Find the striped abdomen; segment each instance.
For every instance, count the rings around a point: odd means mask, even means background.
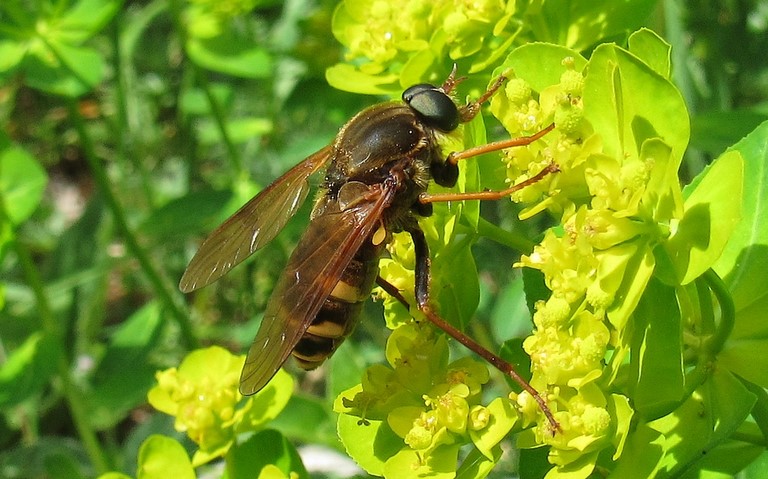
[[[336,349],[353,330],[358,323],[364,302],[369,298],[378,273],[378,261],[384,245],[384,241],[374,244],[375,233],[357,252],[341,275],[331,294],[325,301],[319,312],[295,347],[292,353],[301,368],[307,370],[313,369],[321,365]]]

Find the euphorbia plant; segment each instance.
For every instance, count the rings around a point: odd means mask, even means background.
[[[490,110],[511,137],[532,134],[554,121],[556,129],[534,144],[506,151],[499,169],[497,158],[463,162],[459,187],[468,191],[500,188],[499,171],[505,171],[507,183],[518,183],[553,162],[560,172],[514,195],[513,200],[524,205],[520,218],[548,215],[554,223],[514,266],[522,269],[534,329],[519,348],[511,337],[505,346],[510,360],[525,352],[530,358],[531,383],[545,397],[561,429],[553,430],[530,394],[492,388],[487,365],[473,358],[450,359],[446,338],[390,298],[386,300],[387,323],[393,330],[386,347],[387,364],[372,365],[357,384],[337,397],[338,433],[346,450],[368,473],[389,477],[486,477],[502,457],[502,441],[515,437],[523,464],[533,463],[538,451],[546,450],[546,465],[519,469],[520,477],[583,477],[596,474],[623,477],[675,476],[693,470],[740,471],[762,450],[767,377],[750,365],[762,345],[759,309],[768,296],[757,269],[742,262],[741,257],[761,259],[752,249],[767,242],[765,228],[759,226],[759,188],[744,181],[745,176],[766,182],[762,156],[767,132],[763,126],[725,153],[683,190],[677,175],[689,138],[689,120],[683,99],[671,81],[670,47],[653,32],[641,29],[629,37],[626,46],[599,44],[587,58],[575,49],[551,43],[533,43],[515,48],[514,8],[496,6],[502,17],[480,12],[436,10],[431,18],[433,34],[406,24],[381,26],[398,40],[382,49],[360,25],[366,13],[345,2],[336,12],[335,33],[350,49],[350,64],[330,70],[328,79],[339,87],[370,92],[393,92],[404,82],[439,81],[455,62],[468,68],[472,82],[489,81],[504,71],[513,76],[491,100]],[[435,214],[422,222],[434,257],[433,298],[442,315],[461,328],[468,324],[477,306],[479,286],[471,246],[482,233],[504,243],[505,235],[483,226],[477,203],[435,207]],[[406,237],[398,237],[390,246],[390,257],[380,264],[382,276],[409,296],[413,286],[413,253]],[[487,142],[480,116],[445,144],[446,152]],[[471,41],[451,29],[463,21],[486,33]],[[238,445],[237,437],[229,437],[227,445]]]

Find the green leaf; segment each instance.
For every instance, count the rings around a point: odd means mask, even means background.
[[[232,190],[217,190],[207,189],[193,192],[179,198],[170,201],[161,207],[152,211],[139,227],[140,232],[164,241],[174,238],[197,234],[208,231],[223,221],[229,211],[228,207],[233,195]]]
[[[531,332],[532,326],[532,317],[526,303],[526,298],[524,290],[525,283],[521,280],[514,280],[503,286],[496,296],[496,300],[491,313],[490,324],[491,330],[495,339],[500,340],[506,340],[510,338],[527,336]],[[539,271],[527,268],[526,270],[533,271]]]
[[[479,301],[479,282],[476,266],[468,243],[463,245],[456,242],[433,257],[432,265],[433,285],[431,296],[434,304],[440,305],[440,312],[443,318],[460,329],[464,330],[476,312]]]
[[[109,472],[103,474],[97,477],[99,478],[96,479],[133,479],[129,476],[125,474],[117,472]]]
[[[656,262],[653,253],[645,242],[635,241],[613,247],[601,253],[605,268],[614,268],[616,272],[623,272],[620,276],[621,284],[615,294],[615,301],[607,312],[610,322],[619,330],[623,328],[634,310],[645,290],[647,284],[654,272]]]
[[[48,477],[55,479],[83,479],[81,468],[80,461],[71,454],[55,453],[50,453],[45,457],[43,462]]]
[[[700,462],[711,451],[728,440],[749,415],[756,398],[728,371],[717,368],[703,385],[674,413],[648,424],[664,436],[666,455],[659,465],[663,474],[668,478],[684,471],[696,470],[701,466]]]
[[[768,347],[768,325],[765,320],[765,313],[768,309],[768,296],[763,296],[760,300],[751,304],[747,307],[737,311],[735,328],[730,338],[726,342],[723,349],[718,356],[719,364],[749,381],[764,387],[768,387],[768,358],[765,352]]]
[[[697,468],[699,472],[698,478],[709,479],[728,479],[736,477],[741,479],[751,477],[743,473],[745,468],[749,465],[765,451],[764,447],[739,440],[730,439],[707,453]],[[762,478],[767,476],[762,475],[752,477]]]
[[[394,433],[385,421],[371,420],[364,424],[359,424],[360,418],[345,414],[340,414],[337,423],[339,437],[348,455],[353,459],[366,471],[370,474],[380,476],[384,473],[385,462],[403,448],[406,447],[402,439]]]
[[[251,39],[237,34],[234,29],[226,29],[223,34],[210,38],[190,38],[187,43],[187,51],[191,59],[198,65],[210,70],[242,78],[266,78],[273,74],[274,68],[273,60],[268,51],[264,48],[254,44]]]
[[[252,140],[256,137],[264,135],[272,131],[273,127],[272,121],[264,118],[256,117],[250,117],[235,119],[227,122],[227,130],[231,141],[236,144],[245,143]],[[210,126],[212,127],[201,129],[200,136],[200,143],[206,145],[217,145],[223,142],[221,131],[218,127]]]
[[[294,381],[291,375],[281,368],[265,387],[249,399],[253,402],[241,425],[249,430],[262,427],[268,423],[278,415],[287,405],[292,395],[294,387]]]
[[[689,119],[683,98],[675,86],[667,79],[659,74],[637,57],[615,45],[603,44],[596,48],[591,58],[585,81],[583,100],[585,116],[602,138],[605,153],[616,158],[638,158],[642,144],[648,139],[659,138],[673,150],[669,168],[678,169],[689,138]]]
[[[684,395],[684,382],[682,332],[681,316],[674,288],[663,284],[659,281],[653,278],[648,282],[644,293],[634,312],[631,325],[633,338],[631,361],[634,389],[631,394],[635,410],[646,419],[658,418],[679,404]]]
[[[332,400],[348,389],[358,384],[363,376],[367,366],[363,360],[357,343],[350,341],[345,341],[334,353],[328,362],[330,370],[328,377],[326,389],[326,396]]]
[[[173,477],[175,479],[196,479],[195,473],[187,453],[181,444],[175,440],[166,436],[152,435],[144,441],[139,451],[137,475],[137,479],[165,479]]]
[[[375,95],[385,95],[389,96],[402,90],[398,80],[398,75],[393,74],[385,75],[369,75],[360,71],[351,65],[339,63],[328,68],[325,73],[326,79],[331,86],[338,89],[355,93]]]
[[[308,397],[293,395],[285,407],[276,418],[269,422],[269,426],[279,430],[288,437],[306,442],[312,442],[338,445],[338,438],[336,432],[336,417],[329,409],[326,402],[317,399],[313,397]],[[358,383],[361,376],[357,376]]]
[[[388,478],[409,479],[414,479],[428,477],[434,479],[455,479],[459,448],[459,444],[440,445],[429,453],[425,460],[420,453],[409,448],[404,448],[386,462],[384,472],[384,476]]]
[[[653,165],[641,202],[643,206],[652,216],[654,220],[664,225],[669,224],[671,220],[681,218],[684,212],[684,206],[678,176],[678,163],[671,158],[671,147],[656,137],[643,142],[640,153],[640,158],[644,163]]]
[[[24,43],[7,40],[0,40],[0,72],[6,72],[11,71],[17,67],[21,62],[26,52],[26,46]]]
[[[104,356],[100,362],[93,379],[94,384],[92,394],[89,395],[91,412],[91,421],[98,428],[106,428],[112,426],[124,418],[127,411],[145,402],[147,391],[153,386],[156,368],[150,359],[150,355],[161,337],[161,330],[164,323],[158,302],[150,302],[125,321],[112,336]]]
[[[0,151],[0,200],[3,204],[7,215],[12,224],[18,225],[31,216],[41,201],[48,179],[44,170],[30,154],[20,147],[8,145]]]
[[[768,216],[768,145],[768,121],[731,148],[740,153],[744,162],[744,181],[741,202],[742,221],[733,228],[729,242],[714,266],[715,270],[728,286],[733,296],[737,312],[737,321],[735,335],[742,326],[752,327],[750,323],[744,324],[741,318],[741,311],[754,303],[765,303],[768,292],[764,274],[768,269],[768,224],[765,220]]]
[[[31,87],[52,94],[73,98],[79,97],[93,89],[101,80],[103,76],[104,67],[102,59],[98,52],[92,48],[75,46],[53,41],[49,43],[51,48],[44,51],[27,55],[23,61],[26,82]]]
[[[631,34],[628,40],[629,51],[634,55],[641,59],[657,73],[666,78],[670,79],[671,61],[671,46],[654,32],[648,29],[643,28]]]
[[[59,19],[55,22],[56,28],[53,34],[58,38],[74,45],[78,44],[86,40],[98,32],[109,23],[123,5],[123,0],[80,0]]]
[[[484,454],[475,448],[471,450],[463,460],[456,473],[456,479],[481,479],[487,477],[489,473],[493,470],[502,456],[502,448],[497,446],[494,450],[494,454],[493,459],[490,459]]]
[[[6,409],[19,404],[40,391],[44,385],[48,383],[54,373],[62,352],[57,341],[48,335],[38,332],[28,337],[23,344],[9,353],[7,359],[0,367],[0,409]]]
[[[552,465],[548,460],[548,455],[550,448],[544,447],[536,447],[538,448],[519,449],[519,463],[518,467],[520,472],[520,479],[539,479],[544,478],[548,471],[552,470]]]
[[[743,160],[738,152],[731,151],[721,156],[702,173],[702,178],[696,182],[694,188],[683,190],[687,197],[685,201],[684,214],[676,230],[664,246],[675,266],[678,278],[683,285],[698,277],[711,267],[722,253],[731,234],[741,219],[743,172]]]
[[[739,477],[743,479],[761,479],[768,476],[768,452],[764,451],[763,452],[760,457],[746,467],[741,473]]]
[[[307,472],[296,450],[287,439],[275,430],[265,430],[251,436],[245,441],[232,446],[226,456],[226,470],[228,479],[250,479],[258,476],[258,472],[267,466],[275,466],[287,476],[291,473],[295,473],[300,478],[305,479],[309,477]]]
[[[550,86],[560,83],[562,74],[572,68],[576,71],[582,71],[587,64],[587,60],[576,51],[562,46],[542,43],[528,43],[512,51],[499,69],[494,72],[500,73],[507,68],[512,68],[516,77],[524,78],[534,91],[540,92]],[[572,66],[568,66],[563,60],[567,58],[573,59]]]
[[[24,443],[8,441],[7,430],[7,425],[3,424],[3,436],[4,444],[0,452],[0,476],[4,479],[21,479],[34,478],[57,479],[84,479],[94,472],[89,462],[82,443],[64,435],[48,435],[42,434],[32,442]],[[18,435],[18,431],[14,431],[14,435]]]
[[[611,463],[613,477],[625,479],[645,479],[654,477],[660,461],[664,459],[665,445],[665,438],[661,433],[642,422],[628,437],[623,453],[617,461]]]
[[[496,448],[518,421],[519,417],[516,411],[508,399],[504,398],[496,398],[486,407],[491,418],[490,422],[486,427],[478,431],[470,430],[469,435],[476,448],[480,452],[489,460],[498,461]]]
[[[598,455],[598,451],[593,451],[595,452],[586,453],[580,456],[574,461],[552,470],[546,476],[547,479],[584,479],[590,477],[594,471]]]

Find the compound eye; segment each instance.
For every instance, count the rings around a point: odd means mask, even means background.
[[[411,87],[404,91],[402,98],[404,102],[410,106],[423,122],[432,127],[447,132],[454,130],[459,126],[459,111],[452,99],[446,93],[434,86],[429,84],[419,84]]]

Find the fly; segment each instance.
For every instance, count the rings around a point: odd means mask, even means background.
[[[559,428],[543,398],[507,363],[440,318],[429,306],[430,257],[424,234],[418,226],[417,217],[432,215],[432,202],[503,198],[557,170],[554,164],[528,180],[506,190],[435,195],[425,193],[431,180],[447,188],[457,184],[459,160],[506,148],[530,144],[553,129],[553,124],[532,136],[499,141],[442,156],[438,135],[451,132],[477,115],[481,106],[506,80],[501,76],[479,99],[459,108],[449,95],[461,80],[456,78],[455,69],[441,87],[421,83],[405,90],[400,101],[383,102],[363,110],[343,126],[333,142],[302,161],[248,202],[205,239],[181,278],[180,289],[187,293],[214,282],[275,237],[307,198],[310,175],[325,167],[325,177],[308,226],[285,267],[266,306],[262,324],[248,352],[240,382],[240,393],[250,396],[263,388],[292,353],[301,368],[312,369],[322,364],[355,328],[363,305],[376,283],[402,302],[406,302],[398,290],[378,276],[378,261],[393,232],[407,231],[412,237],[416,255],[416,305],[432,322],[511,377],[533,395],[555,430]]]

